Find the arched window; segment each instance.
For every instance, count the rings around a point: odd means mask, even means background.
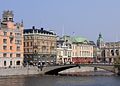
[[[114,50],[111,50],[111,55],[114,56]]]
[[[103,50],[102,53],[102,57],[105,57],[105,50]]]
[[[10,65],[12,65],[12,61],[10,61]]]
[[[18,61],[17,60],[16,65],[20,65],[20,61]]]
[[[4,66],[6,66],[6,61],[4,61]]]
[[[115,51],[117,56],[119,55],[119,50],[117,50]]]

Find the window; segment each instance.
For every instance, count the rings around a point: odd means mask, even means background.
[[[16,54],[16,57],[20,57],[21,55],[20,54]]]
[[[33,42],[31,42],[31,46],[33,46]]]
[[[20,46],[17,46],[17,51],[20,51]]]
[[[10,39],[10,43],[12,44],[13,40]]]
[[[7,32],[3,32],[4,36],[7,36]]]
[[[10,61],[10,65],[12,65],[12,61]]]
[[[17,60],[16,65],[20,65],[20,61],[18,61]]]
[[[20,40],[15,40],[16,45],[17,44],[21,44],[23,42]]]
[[[7,57],[7,53],[3,53],[3,57]]]
[[[9,21],[13,22],[13,18],[9,18]]]
[[[6,66],[6,61],[4,61],[4,66]]]
[[[3,50],[7,50],[7,46],[3,46]]]
[[[12,53],[11,52],[10,57],[12,57]]]
[[[10,32],[10,36],[12,36],[12,34],[14,33]]]
[[[7,44],[7,39],[3,39],[3,43],[6,44]]]
[[[29,46],[29,42],[27,42],[27,46]]]
[[[12,50],[12,46],[10,46],[10,50]]]
[[[117,56],[119,56],[119,50],[117,50],[115,51]]]
[[[24,43],[24,48],[25,46],[25,41]]]
[[[111,55],[114,56],[114,50],[111,50]]]

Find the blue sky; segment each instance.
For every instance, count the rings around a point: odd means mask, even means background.
[[[54,30],[58,35],[62,35],[63,31],[65,35],[73,35],[82,36],[87,38],[90,40],[96,41],[97,38],[99,33],[101,32],[103,36],[105,41],[119,41],[120,39],[120,0],[0,0],[0,13],[2,16],[2,12],[5,10],[13,10],[15,15],[15,20],[16,22],[20,22],[23,18],[25,28],[30,28],[34,25],[37,27],[42,27],[47,29],[48,30]],[[64,27],[64,32],[63,30]],[[74,35],[73,33],[74,31]]]

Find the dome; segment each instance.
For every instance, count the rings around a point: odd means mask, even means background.
[[[78,36],[76,37],[72,37],[72,42],[75,42],[84,43],[89,41],[87,39],[83,37]]]

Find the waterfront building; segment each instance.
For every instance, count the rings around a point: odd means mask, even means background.
[[[105,52],[104,48],[105,50],[105,42],[103,38],[101,33],[100,33],[98,38],[97,41],[97,62],[105,62],[105,55],[104,50]]]
[[[95,43],[93,42],[95,41],[89,41],[89,44],[93,46],[93,54],[94,62],[97,62],[97,51],[98,49]]]
[[[120,54],[120,42],[119,41],[117,42],[104,42],[103,38],[101,34],[100,33],[97,41],[98,48],[97,51],[97,56],[98,62],[102,62],[113,63],[117,56],[118,57]]]
[[[71,57],[72,49],[71,44],[68,39],[65,38],[68,37],[69,38],[71,36],[64,36],[62,37],[57,37],[57,64],[70,64],[72,61],[72,55]]]
[[[93,44],[91,44],[91,42],[85,38],[81,37],[77,36],[79,37],[72,37],[72,62],[75,63],[92,63],[94,61],[93,54]]]
[[[56,35],[53,31],[49,31],[42,29],[44,28],[38,29],[34,27],[36,26],[33,26],[32,29],[24,29],[24,57],[25,57],[24,61],[30,63],[34,63],[32,62],[36,63],[40,62],[45,63],[51,63],[56,62]]]
[[[4,11],[2,15],[2,18],[0,22],[0,41],[1,39],[0,44],[0,67],[11,67],[22,66],[23,60],[23,22],[19,23],[15,23],[14,20],[14,16],[13,12],[8,10],[9,11]]]
[[[120,42],[106,42],[105,45],[106,45],[103,51],[103,53],[104,53],[106,58],[106,62],[113,63],[116,58],[116,57],[120,56]]]
[[[95,46],[95,43],[93,41],[89,41],[85,38],[77,36],[79,37],[62,36],[64,37],[62,37],[60,39],[60,36],[58,41],[57,39],[57,50],[58,54],[57,55],[57,59],[59,62],[66,63],[76,63],[74,64],[79,63],[90,63],[94,61],[93,54],[94,56],[93,46]]]

